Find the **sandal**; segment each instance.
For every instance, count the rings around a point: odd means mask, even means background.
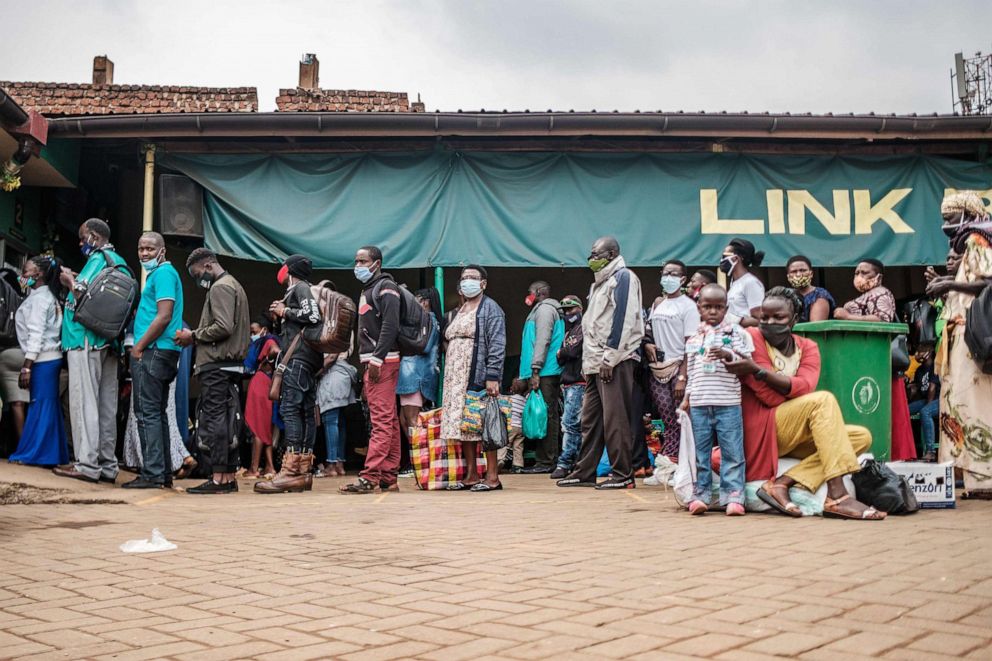
[[[794,518],[798,518],[802,517],[802,512],[798,506],[790,500],[786,505],[782,505],[771,493],[771,490],[782,489],[786,491],[786,495],[788,498],[788,487],[782,484],[778,484],[771,480],[767,480],[757,491],[757,495],[759,499],[780,513]]]
[[[841,512],[836,510],[836,506],[841,503],[852,498],[850,494],[846,495],[836,500],[827,498],[824,505],[823,514],[824,518],[848,519],[859,520],[884,520],[888,514],[879,511],[872,507],[868,507],[862,512],[860,516]]]
[[[469,488],[470,491],[475,492],[487,492],[492,491],[503,490],[503,486],[501,482],[495,486],[491,486],[485,482],[481,482],[476,484]]]

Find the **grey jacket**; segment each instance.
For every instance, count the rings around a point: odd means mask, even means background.
[[[552,339],[554,328],[560,317],[559,311],[560,303],[555,299],[549,298],[536,305],[527,317],[526,322],[534,320],[536,332],[530,369],[540,371],[544,366]]]
[[[350,364],[344,356],[340,356],[327,370],[321,378],[317,390],[317,402],[321,413],[334,409],[344,407],[357,401],[355,393],[358,382],[358,376],[356,368]]]
[[[584,338],[583,349],[583,375],[596,374],[603,365],[614,367],[626,359],[637,359],[637,352],[644,334],[644,323],[641,313],[641,289],[639,280],[635,274],[626,268],[624,260],[620,255],[595,275],[595,280],[590,290],[587,307],[582,320]]]
[[[496,302],[484,294],[477,311],[476,320],[476,329],[470,378],[469,391],[484,390],[486,381],[502,381],[506,347],[506,327],[504,311]]]

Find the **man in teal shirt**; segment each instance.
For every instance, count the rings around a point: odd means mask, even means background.
[[[564,322],[560,314],[560,303],[551,297],[551,288],[545,281],[536,281],[530,285],[525,301],[532,309],[525,322],[521,345],[520,379],[528,381],[531,391],[540,391],[547,405],[547,430],[544,438],[536,440],[536,464],[528,469],[524,469],[523,473],[551,473],[556,466],[560,426],[560,384],[562,369],[557,360],[557,352],[561,348],[565,333]]]
[[[110,243],[110,229],[107,223],[97,218],[91,218],[81,225],[78,233],[81,251],[87,260],[79,275],[63,267],[62,282],[69,292],[63,316],[62,345],[67,354],[70,420],[76,464],[53,468],[56,475],[92,482],[103,481],[113,483],[119,471],[116,456],[116,417],[118,397],[118,351],[111,341],[97,335],[77,322],[74,317],[76,299],[97,274],[109,264],[122,264],[126,263]]]
[[[122,486],[126,488],[149,489],[172,486],[172,472],[176,467],[171,466],[170,437],[166,411],[171,383],[176,378],[181,348],[176,341],[177,332],[182,328],[183,294],[179,274],[166,259],[164,237],[156,232],[145,232],[138,241],[138,256],[142,267],[147,275],[134,321],[135,343],[131,351],[132,394],[143,460],[140,476]]]

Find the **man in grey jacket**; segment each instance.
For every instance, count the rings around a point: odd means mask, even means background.
[[[243,364],[250,341],[250,317],[247,297],[240,283],[221,266],[215,253],[205,248],[198,248],[191,253],[187,261],[189,275],[208,292],[197,329],[176,331],[176,342],[184,346],[197,344],[195,371],[201,386],[198,426],[198,442],[209,447],[209,456],[213,474],[211,479],[198,486],[187,489],[188,494],[207,494],[230,493],[237,491],[238,445],[229,428],[230,407],[240,407],[239,398],[231,396],[238,391],[243,372]]]
[[[612,237],[603,237],[594,242],[588,262],[595,275],[582,325],[584,337],[583,352],[583,371],[587,383],[582,410],[582,443],[578,461],[572,473],[556,483],[559,487],[587,486],[599,489],[617,489],[634,488],[631,463],[632,439],[630,415],[632,400],[635,361],[639,360],[638,350],[644,335],[644,323],[641,314],[641,289],[638,277],[626,267],[618,242]],[[596,470],[605,445],[611,465],[612,478],[596,485]]]
[[[560,426],[559,394],[562,369],[557,360],[557,352],[561,347],[565,332],[564,323],[559,310],[559,302],[551,297],[551,288],[545,281],[536,281],[529,286],[525,304],[532,308],[524,324],[521,346],[521,357],[519,378],[528,382],[531,391],[540,391],[547,406],[547,427],[545,437],[536,440],[536,463],[532,468],[524,469],[523,473],[551,473],[556,465]]]

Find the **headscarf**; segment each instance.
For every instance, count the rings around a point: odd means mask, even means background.
[[[941,215],[962,214],[963,219],[955,233],[950,238],[950,245],[958,254],[964,254],[968,237],[972,234],[979,234],[992,243],[992,223],[989,219],[989,215],[982,198],[977,192],[970,190],[956,192],[945,197],[941,204]]]

